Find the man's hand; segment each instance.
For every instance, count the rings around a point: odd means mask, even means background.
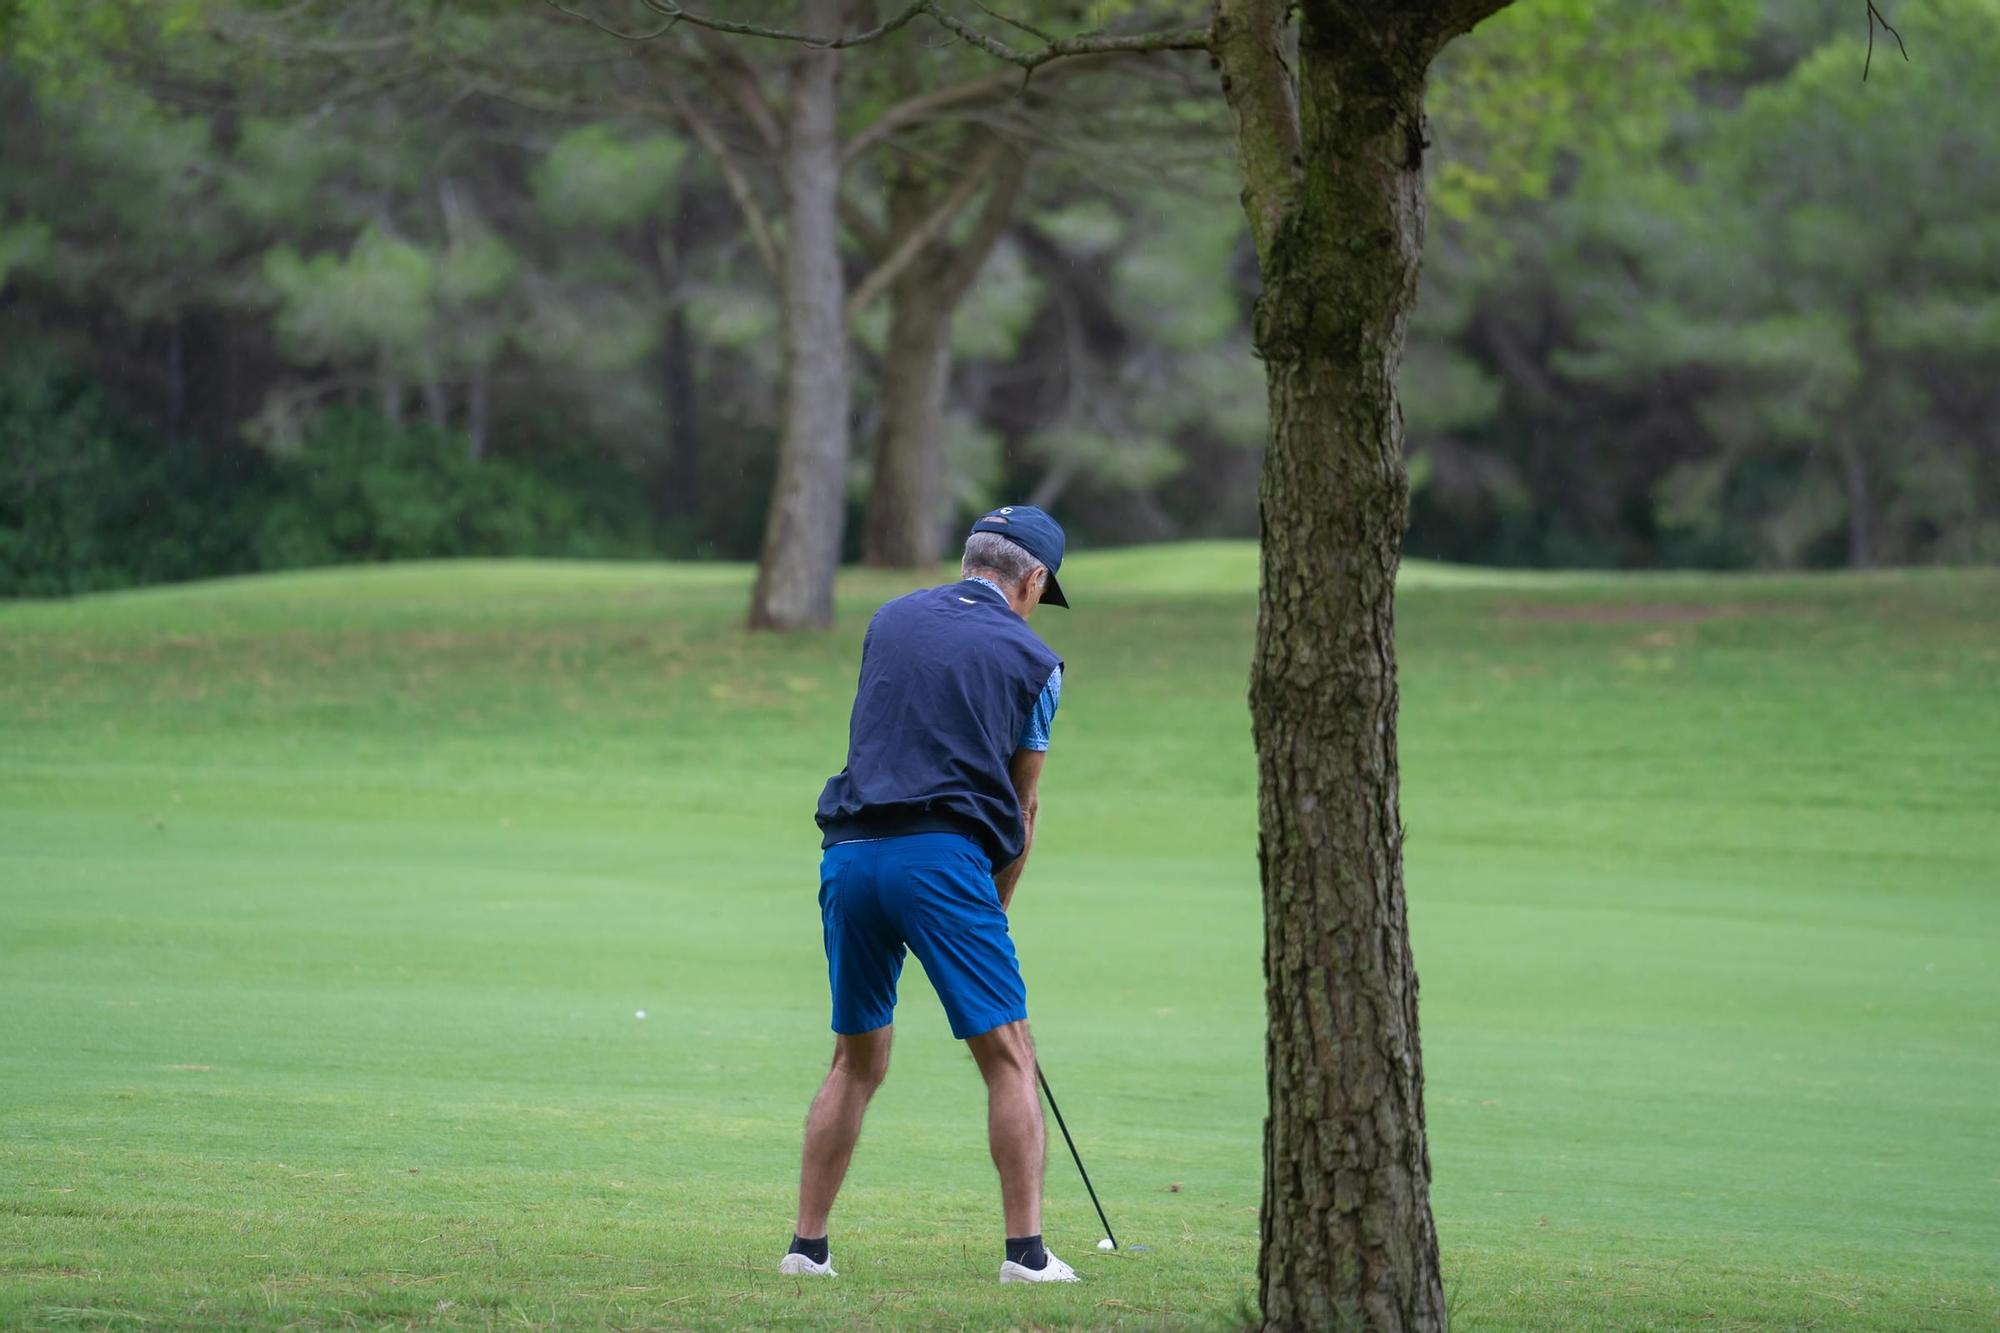
[[[1024,827],[1023,851],[1015,860],[995,871],[994,880],[1003,911],[1010,910],[1013,895],[1032,848],[1039,806],[1038,785],[1046,755],[1043,751],[1022,749],[1016,751],[1010,759],[1009,770],[1021,809]]]

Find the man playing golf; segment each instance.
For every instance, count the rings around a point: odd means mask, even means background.
[[[1000,1177],[1006,1239],[1000,1282],[1077,1282],[1076,1272],[1045,1249],[1039,1232],[1045,1135],[1022,980],[1006,917],[1034,836],[1039,778],[1061,683],[1061,661],[1025,623],[1037,604],[1068,605],[1055,578],[1066,545],[1062,528],[1038,508],[1010,505],[977,520],[965,545],[961,581],[908,594],[880,608],[866,632],[845,768],[826,783],[815,817],[824,835],[820,898],[836,1040],[832,1066],[811,1107],[806,1128],[795,1235],[780,1272],[832,1277],[827,1220],[850,1161],[868,1103],[888,1070],[897,984],[906,947],[916,955],[945,1009],[954,1036],[966,1042],[988,1087],[990,1149]]]

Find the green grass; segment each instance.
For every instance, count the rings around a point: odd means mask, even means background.
[[[838,1283],[802,1286],[771,1271],[789,1226],[799,1126],[827,1052],[810,807],[840,755],[861,625],[897,579],[849,576],[833,635],[755,639],[741,632],[742,568],[515,564],[431,565],[252,579],[0,609],[0,1326],[1228,1326],[1253,1300],[1263,1082],[1254,785],[1245,703],[1256,553],[1237,545],[1080,555],[1063,573],[1082,610],[1035,621],[1070,663],[1037,854],[1015,909],[1041,1052],[1121,1237],[1152,1252],[1101,1257],[1090,1207],[1057,1146],[1046,1231],[1089,1281],[1068,1292],[994,1287],[999,1231],[978,1080],[913,968],[895,1058],[834,1222]],[[1423,1005],[1436,1208],[1457,1328],[1994,1328],[2000,1324],[2000,573],[1814,578],[1527,576],[1413,567],[1400,606],[1408,876]]]

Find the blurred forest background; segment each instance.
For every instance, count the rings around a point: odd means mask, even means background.
[[[539,2],[0,1],[0,596],[43,595],[284,566],[467,554],[755,559],[771,504],[784,398],[784,257],[798,171],[772,103],[792,51],[680,32],[629,42]],[[2000,0],[1910,0],[1885,7],[1911,58],[1850,4],[1785,0],[1526,0],[1448,51],[1433,80],[1429,253],[1403,383],[1413,490],[1410,554],[1493,565],[1830,567],[2000,558]],[[1196,55],[1078,61],[1022,74],[915,29],[843,60],[837,194],[849,387],[823,404],[850,440],[845,554],[877,564],[926,564],[964,515],[1009,498],[1053,507],[1083,544],[1254,534],[1265,388],[1247,333],[1258,284],[1212,70]],[[1055,29],[1169,22],[1199,5],[1045,2],[1013,9]],[[628,31],[659,23],[641,4],[602,4],[590,16]]]

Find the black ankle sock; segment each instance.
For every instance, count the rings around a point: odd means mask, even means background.
[[[1005,1242],[1006,1259],[1034,1271],[1039,1271],[1047,1266],[1048,1258],[1040,1233],[1032,1236],[1021,1238],[1007,1238]]]
[[[826,1264],[829,1258],[829,1239],[825,1236],[815,1239],[806,1239],[794,1234],[789,1252],[802,1254],[817,1264]]]

